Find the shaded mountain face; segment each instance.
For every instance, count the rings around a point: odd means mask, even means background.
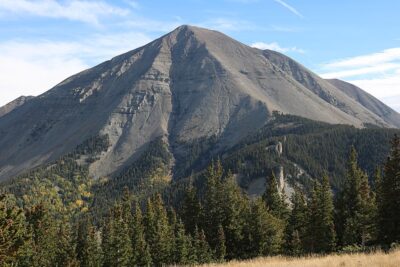
[[[30,100],[34,98],[33,96],[20,96],[20,97],[1,107],[0,108],[0,117],[2,117],[17,108],[21,106]]]
[[[144,46],[68,78],[47,92],[31,100],[0,119],[0,179],[5,179],[64,155],[92,136],[108,135],[110,145],[90,166],[90,173],[96,178],[115,174],[136,160],[151,141],[161,137],[176,160],[186,153],[184,144],[207,138],[215,138],[214,152],[222,151],[236,144],[242,139],[263,126],[271,117],[273,110],[319,121],[353,125],[360,128],[366,123],[384,127],[398,126],[389,118],[376,113],[333,85],[284,55],[268,50],[264,51],[249,47],[234,40],[219,32],[188,26],[181,26],[172,32]]]

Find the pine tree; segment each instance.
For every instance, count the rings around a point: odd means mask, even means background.
[[[181,210],[181,216],[185,226],[186,231],[189,233],[193,235],[194,234],[196,225],[200,222],[201,212],[201,205],[197,197],[196,189],[191,185],[185,190],[185,192],[183,202]]]
[[[158,194],[150,200],[148,200],[146,214],[144,222],[146,239],[149,246],[153,264],[157,265],[168,264],[173,263],[172,251],[173,247],[173,232],[170,226],[167,214],[160,194]]]
[[[246,217],[246,224],[248,227],[246,236],[250,239],[246,243],[247,250],[245,257],[249,258],[261,256],[269,256],[274,255],[280,252],[282,248],[283,242],[284,223],[282,221],[271,214],[263,199],[257,199],[252,204],[250,213]]]
[[[197,262],[200,264],[210,263],[212,260],[212,254],[211,249],[207,241],[205,233],[203,230],[199,230],[196,227],[195,232],[195,245],[197,258]]]
[[[57,252],[57,246],[58,238],[57,234],[58,226],[58,220],[54,216],[54,214],[50,214],[49,210],[44,202],[31,207],[27,210],[26,217],[30,227],[32,235],[32,251],[31,266],[41,266],[39,267],[53,266],[54,262],[56,262]]]
[[[224,230],[221,224],[220,224],[218,228],[218,234],[217,239],[218,237],[218,242],[215,251],[215,258],[218,262],[222,262],[225,260],[226,252],[226,242]]]
[[[304,253],[304,249],[307,232],[308,211],[306,201],[304,196],[300,190],[297,188],[291,198],[292,208],[288,223],[286,229],[286,249],[290,255],[298,256]]]
[[[131,227],[131,238],[132,242],[133,252],[132,264],[139,266],[149,266],[152,262],[149,247],[145,239],[145,232],[143,224],[143,219],[141,209],[137,203],[135,206],[135,211],[132,222]]]
[[[102,264],[102,255],[98,238],[97,239],[96,231],[95,227],[90,223],[89,219],[85,218],[80,221],[78,228],[78,232],[76,250],[77,258],[81,267],[100,267]]]
[[[400,137],[396,135],[391,142],[391,150],[390,155],[387,159],[384,168],[384,174],[378,187],[379,189],[379,238],[382,243],[386,245],[389,245],[394,242],[400,242],[400,165]]]
[[[216,236],[218,229],[218,225],[224,220],[224,216],[222,211],[220,194],[222,193],[222,181],[223,171],[222,166],[220,161],[217,161],[215,165],[213,161],[212,163],[207,169],[205,176],[206,184],[206,189],[204,199],[204,210],[202,222],[202,225],[200,225],[205,231],[209,238],[209,242],[211,247],[215,247],[217,241]]]
[[[30,236],[28,230],[25,218],[23,211],[14,205],[10,205],[6,196],[1,194],[0,199],[0,265],[5,266],[9,265],[12,266],[17,266],[20,262],[21,258],[30,257],[26,253],[26,246],[30,240]]]
[[[185,265],[192,263],[191,261],[190,263],[190,257],[189,255],[191,251],[190,250],[190,241],[189,237],[185,234],[185,228],[181,220],[178,220],[175,226],[175,237],[174,256],[175,260],[174,261],[176,264]]]
[[[375,238],[375,233],[376,207],[374,195],[370,188],[367,174],[358,167],[357,160],[357,153],[353,146],[351,150],[348,167],[344,188],[341,194],[342,200],[340,200],[339,215],[343,217],[338,220],[338,226],[340,235],[339,238],[343,246],[356,244],[359,245],[364,245]]]
[[[78,263],[75,252],[75,245],[72,234],[71,228],[69,222],[64,220],[58,227],[57,236],[57,242],[56,240],[57,249],[55,263],[56,266],[78,266]]]
[[[334,226],[334,211],[332,195],[328,177],[325,175],[322,180],[321,184],[316,183],[312,192],[309,208],[309,218],[307,232],[307,251],[313,253],[328,253],[334,250],[336,237]]]
[[[103,248],[105,259],[104,266],[122,266],[120,267],[130,266],[133,252],[130,236],[129,226],[124,220],[124,215],[122,206],[120,204],[116,204],[112,211],[111,217],[106,226],[103,235],[104,244]],[[104,236],[107,234],[109,236]]]
[[[285,203],[284,194],[280,193],[278,189],[278,184],[274,173],[273,172],[268,180],[268,181],[265,193],[263,195],[263,199],[265,202],[272,215],[280,219],[286,220],[287,219],[289,214],[288,205]]]

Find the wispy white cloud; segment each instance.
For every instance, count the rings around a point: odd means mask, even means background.
[[[54,0],[0,0],[0,12],[3,11],[3,15],[12,13],[17,14],[26,14],[34,16],[65,19],[83,22],[95,25],[100,25],[100,18],[106,16],[125,16],[129,14],[129,9],[126,9],[115,6],[102,1],[73,0],[69,0],[61,2]],[[134,5],[134,1],[129,2]]]
[[[393,70],[397,71],[400,67],[400,63],[382,63],[374,66],[361,66],[357,68],[348,69],[330,72],[324,73],[321,74],[322,77],[327,78],[344,78],[351,77],[368,74],[375,74],[373,75],[379,74],[383,75],[388,71]]]
[[[221,31],[234,31],[253,30],[258,30],[261,28],[260,27],[248,21],[239,19],[218,17],[217,18],[213,18],[200,23],[195,23],[194,25],[201,27],[208,28]]]
[[[273,0],[277,3],[281,5],[297,16],[301,18],[304,18],[304,16],[296,9],[292,6],[282,0]]]
[[[10,41],[0,43],[0,74],[0,90],[1,94],[0,101],[0,106],[3,105],[21,95],[37,95],[49,89],[66,78],[76,73],[119,54],[143,45],[152,39],[141,33],[133,32],[124,33],[104,35],[92,35],[81,41],[59,42],[44,40]]]
[[[380,52],[371,54],[342,59],[331,62],[325,65],[324,67],[329,68],[341,68],[345,67],[348,68],[368,66],[390,62],[400,60],[400,48],[390,48],[392,49],[387,49]]]
[[[300,53],[302,54],[306,52],[302,49],[295,47],[284,47],[280,46],[277,42],[267,43],[261,42],[257,42],[250,45],[252,46],[252,47],[264,50],[267,49],[272,50],[283,53],[292,52]]]
[[[322,77],[327,78],[338,78],[345,79],[384,101],[390,105],[393,106],[392,102],[388,103],[387,100],[394,96],[400,95],[400,48],[390,48],[379,52],[358,56],[336,60],[323,65],[320,71]]]

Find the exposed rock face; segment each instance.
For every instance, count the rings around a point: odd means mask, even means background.
[[[0,108],[0,117],[2,117],[17,108],[21,106],[30,100],[34,98],[33,96],[20,96],[20,97],[5,105],[1,107]]]
[[[186,142],[217,135],[216,150],[222,150],[235,144],[241,139],[264,125],[274,110],[325,122],[350,124],[361,128],[365,122],[385,127],[396,126],[385,118],[376,114],[328,82],[319,77],[292,60],[276,52],[259,50],[240,43],[218,32],[189,26],[181,26],[172,32],[144,46],[114,58],[97,66],[70,77],[42,95],[31,100],[0,119],[0,179],[5,179],[54,159],[67,152],[91,136],[108,134],[111,145],[106,153],[90,166],[90,173],[96,177],[111,175],[134,161],[148,143],[161,136],[169,145],[174,156],[181,153],[180,142]]]

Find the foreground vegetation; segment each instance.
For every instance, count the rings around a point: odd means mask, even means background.
[[[213,162],[196,181],[185,184],[170,185],[167,190],[162,190],[167,181],[160,179],[164,171],[160,166],[168,165],[169,156],[160,139],[152,148],[153,152],[144,154],[143,158],[114,180],[100,181],[93,185],[86,167],[77,163],[83,154],[88,162],[96,160],[96,154],[108,148],[108,138],[100,136],[89,140],[70,154],[51,165],[36,170],[4,186],[0,202],[0,266],[140,266],[174,264],[201,264],[278,255],[297,257],[305,255],[365,251],[375,247],[389,248],[400,240],[400,138],[394,137],[390,152],[382,170],[378,167],[374,175],[370,176],[360,167],[356,150],[352,148],[349,156],[341,189],[333,195],[331,180],[327,175],[318,176],[311,184],[309,191],[300,185],[296,188],[289,205],[284,195],[280,192],[273,172],[268,174],[268,182],[263,196],[252,200],[244,194],[230,171],[224,169],[220,161]],[[129,179],[138,175],[152,179]],[[103,201],[109,198],[113,200],[111,205]],[[102,188],[108,189],[113,195],[107,194]],[[152,165],[157,171],[152,173]]]
[[[395,267],[399,266],[400,258],[400,250],[395,250],[388,253],[385,253],[381,251],[368,254],[332,254],[327,256],[301,257],[283,257],[279,256],[263,258],[259,258],[246,261],[233,261],[223,264],[216,264],[204,265],[202,266],[229,267],[296,267],[300,266],[305,267],[318,267],[322,266],[327,267],[360,267],[358,266],[367,267]]]

